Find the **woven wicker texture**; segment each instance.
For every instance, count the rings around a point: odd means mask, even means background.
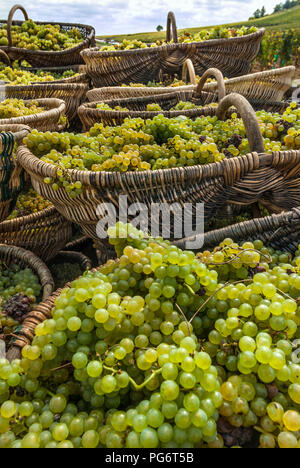
[[[299,244],[300,226],[300,208],[297,207],[287,212],[262,218],[258,218],[240,223],[220,229],[205,233],[203,246],[201,250],[205,248],[209,249],[216,246],[226,238],[230,238],[236,242],[251,241],[258,239],[262,240],[265,245],[269,245],[275,249],[287,251],[294,253],[297,249]],[[180,247],[184,247],[186,242],[192,239],[183,239],[175,243]]]
[[[0,20],[0,27],[7,25],[9,44],[8,46],[1,46],[1,49],[5,51],[9,57],[11,61],[17,60],[20,61],[25,60],[33,66],[36,67],[45,67],[64,66],[83,63],[80,52],[89,47],[95,47],[95,29],[91,26],[79,24],[42,22],[36,22],[36,24],[59,24],[62,30],[69,30],[75,27],[80,30],[84,38],[83,42],[69,49],[60,51],[53,51],[31,50],[17,47],[13,47],[11,39],[10,30],[12,25],[22,26],[23,21],[13,21],[14,13],[18,10],[22,11],[26,20],[28,19],[28,15],[25,9],[20,5],[15,5],[11,10],[8,17],[8,20]]]
[[[65,113],[70,123],[77,115],[77,110],[80,105],[85,99],[86,93],[89,88],[88,84],[80,83],[69,83],[59,82],[55,83],[49,82],[51,83],[42,83],[27,85],[9,86],[5,87],[5,98],[12,98],[28,100],[46,99],[50,98],[64,101],[66,106]]]
[[[168,16],[167,31],[167,42],[170,36],[170,21],[173,25],[173,39],[175,43],[161,46],[118,51],[101,51],[97,48],[86,49],[81,54],[87,66],[87,72],[91,78],[95,87],[116,86],[133,82],[146,84],[150,81],[158,81],[160,75],[165,74],[173,76],[180,73],[186,60],[191,59],[194,65],[196,73],[200,75],[210,68],[217,68],[228,78],[245,74],[249,72],[251,63],[258,54],[261,40],[266,30],[261,29],[255,33],[240,37],[210,40],[201,42],[181,43],[176,42],[177,32],[174,14],[170,12]]]
[[[66,111],[66,105],[64,101],[60,99],[50,98],[43,99],[34,99],[34,101],[38,103],[38,106],[42,107],[46,110],[35,114],[5,119],[1,119],[0,122],[1,125],[11,125],[16,124],[29,126],[30,128],[39,130],[40,131],[59,131],[64,129],[66,123],[59,123],[60,118],[64,116]],[[25,101],[25,103],[30,103],[31,99]]]
[[[16,164],[15,158],[13,154],[13,149],[14,143],[20,143],[26,136],[30,132],[30,128],[24,125],[0,125],[0,221],[7,218],[14,207],[18,194],[22,190],[24,182],[24,176],[23,178],[24,171],[20,166]],[[8,136],[12,136],[12,137],[9,143]]]
[[[18,246],[31,251],[44,261],[47,261],[55,256],[59,250],[63,249],[72,236],[72,228],[71,223],[64,218],[61,214],[57,212],[55,208],[49,207],[40,212],[10,220],[3,221],[0,225],[0,243],[5,244]]]
[[[183,115],[187,117],[194,118],[203,115],[214,115],[215,111],[209,107],[187,110],[169,110],[181,101],[191,101],[203,106],[212,102],[212,97],[215,93],[204,92],[203,88],[208,78],[212,76],[217,79],[218,90],[216,96],[216,100],[223,98],[226,94],[224,80],[220,71],[216,69],[209,69],[203,75],[199,83],[193,90],[179,91],[174,91],[169,93],[146,96],[103,101],[113,109],[107,110],[97,109],[97,103],[84,103],[78,110],[78,114],[85,130],[87,130],[97,122],[101,122],[106,125],[120,125],[126,117],[135,118],[150,119],[157,115],[162,114],[169,118]],[[147,105],[154,103],[159,105],[164,111],[147,111]],[[128,111],[121,111],[113,110],[114,106],[119,106],[129,109]]]
[[[279,209],[289,209],[300,205],[300,151],[275,152],[271,154],[264,153],[263,141],[255,113],[247,101],[239,95],[233,94],[224,98],[220,103],[217,115],[222,118],[230,106],[235,105],[243,118],[252,152],[247,155],[224,160],[219,163],[161,170],[122,173],[116,172],[97,172],[70,170],[66,171],[71,181],[82,181],[84,191],[75,199],[70,198],[63,188],[54,191],[51,186],[44,183],[44,177],[56,177],[56,166],[44,162],[37,158],[24,146],[18,149],[18,161],[31,176],[32,184],[36,191],[51,201],[59,212],[68,219],[80,225],[85,235],[94,239],[96,244],[102,246],[95,229],[102,216],[96,211],[100,203],[113,203],[118,206],[119,195],[127,194],[129,203],[144,202],[148,207],[153,203],[205,203],[205,218],[212,216],[227,203],[246,205],[262,200]]]
[[[295,67],[292,66],[279,69],[264,71],[225,80],[225,84],[226,94],[233,92],[239,93],[251,101],[260,101],[262,105],[269,101],[281,101],[286,91],[291,87],[293,77],[295,74]],[[87,92],[87,97],[90,102],[96,101],[100,102],[106,100],[139,97],[173,92],[177,91],[182,92],[194,90],[196,86],[194,82],[195,73],[190,60],[185,62],[182,79],[187,83],[186,70],[189,71],[190,80],[192,84],[178,87],[129,87],[121,86],[98,88],[93,89]],[[207,92],[212,102],[217,101],[217,90],[218,84],[214,82],[204,84],[203,90]]]

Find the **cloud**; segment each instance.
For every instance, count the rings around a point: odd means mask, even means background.
[[[246,20],[257,8],[266,7],[267,12],[272,12],[275,5],[280,0],[185,0],[174,5],[173,0],[117,0],[113,2],[109,0],[102,0],[101,5],[92,0],[26,0],[22,2],[30,17],[36,20],[80,23],[93,25],[99,35],[153,31],[159,23],[165,26],[168,11],[172,10],[176,13],[177,24],[179,28],[206,26],[223,23]],[[15,0],[1,0],[0,9],[0,17],[4,20],[7,16],[10,8],[15,4]],[[15,18],[18,19],[22,18],[21,12],[17,12]]]

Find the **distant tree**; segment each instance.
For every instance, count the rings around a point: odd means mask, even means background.
[[[266,10],[264,5],[261,10],[261,14],[260,17],[264,17],[266,13]]]
[[[254,18],[260,18],[261,12],[260,8],[259,10],[258,8],[254,13]]]
[[[277,13],[281,11],[282,11],[283,7],[283,4],[281,3],[279,4],[277,4],[274,8],[274,9],[273,13]]]
[[[158,25],[156,28],[156,32],[157,30],[158,32],[163,30],[163,26],[162,25]]]

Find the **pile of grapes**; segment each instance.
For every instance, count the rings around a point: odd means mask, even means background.
[[[21,193],[18,197],[15,208],[12,212],[7,219],[9,220],[19,218],[17,217],[26,216],[35,213],[37,213],[53,205],[51,202],[45,199],[31,188],[25,193]]]
[[[189,33],[185,32],[178,37],[178,42],[182,43],[201,42],[207,40],[224,38],[239,37],[245,36],[255,32],[259,29],[255,27],[246,27],[244,26],[239,29],[231,28],[216,27],[212,29],[208,30],[202,30],[194,34]],[[139,40],[131,40],[125,39],[120,43],[112,44],[103,46],[98,50],[103,51],[126,50],[137,49],[151,47],[156,47],[172,43],[172,41],[168,43],[163,40],[159,40],[151,44],[147,44]],[[0,46],[1,44],[1,38],[0,40]]]
[[[16,264],[12,264],[8,267],[5,263],[1,262],[0,265],[0,335],[10,335],[13,331],[22,321],[40,296],[42,288],[39,282],[39,278],[34,274],[30,268],[22,268]]]
[[[24,21],[20,27],[16,25],[12,26],[12,39],[14,47],[23,48],[33,50],[59,51],[71,48],[85,40],[82,34],[76,27],[69,30],[64,30],[58,25],[53,25],[49,24],[41,25],[36,24],[33,20],[29,19],[28,21]],[[0,46],[8,46],[7,27],[5,24],[0,30]]]
[[[126,119],[122,125],[114,127],[105,126],[101,124],[95,124],[88,133],[78,135],[70,133],[40,133],[35,130],[23,141],[33,153],[47,163],[54,164],[58,167],[56,179],[46,177],[45,182],[52,185],[53,190],[63,186],[73,199],[82,192],[82,184],[78,181],[72,184],[65,175],[65,169],[74,169],[96,171],[120,171],[120,172],[190,166],[221,161],[223,159],[247,154],[250,150],[243,122],[234,112],[229,120],[220,121],[215,117],[199,117],[194,120],[181,116],[169,119],[160,114],[151,119]],[[284,114],[270,113],[264,111],[256,112],[264,140],[266,151],[278,151],[288,149],[296,149],[300,147],[300,111],[293,102]]]
[[[0,103],[0,119],[6,119],[24,116],[31,115],[43,112],[45,109],[39,105],[37,101],[29,101],[27,102],[21,99],[6,99]]]
[[[77,75],[73,70],[69,70],[60,75],[42,71],[38,71],[37,73],[33,73],[28,70],[23,70],[19,68],[0,66],[0,84],[5,81],[5,85],[11,86],[14,85],[29,85],[33,83],[44,82],[50,82],[54,81],[58,79],[62,79]]]
[[[190,251],[183,251],[161,239],[153,239],[129,225],[118,224],[109,230],[110,241],[115,247],[119,262],[110,262],[99,271],[88,272],[65,288],[55,302],[51,318],[37,326],[32,344],[23,347],[21,359],[10,362],[0,359],[0,448],[7,448],[140,448],[177,448],[238,446],[295,448],[300,446],[300,369],[293,352],[293,341],[299,337],[300,309],[298,302],[300,287],[300,249],[294,256],[265,246],[261,241],[247,242],[241,246],[226,238],[213,252],[207,251],[197,255]]]

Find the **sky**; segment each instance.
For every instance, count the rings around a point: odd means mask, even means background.
[[[25,7],[30,18],[34,20],[66,22],[71,22],[94,25],[97,35],[121,34],[154,31],[159,23],[165,27],[167,14],[171,9],[175,14],[178,28],[182,28],[213,25],[237,21],[247,20],[257,8],[265,6],[267,13],[271,13],[274,7],[281,0],[177,0],[177,4],[172,0],[104,0],[100,2],[96,0],[21,0],[21,4]],[[0,19],[6,19],[10,8],[17,3],[16,0],[0,0]],[[15,19],[21,19],[21,12],[15,13]]]

